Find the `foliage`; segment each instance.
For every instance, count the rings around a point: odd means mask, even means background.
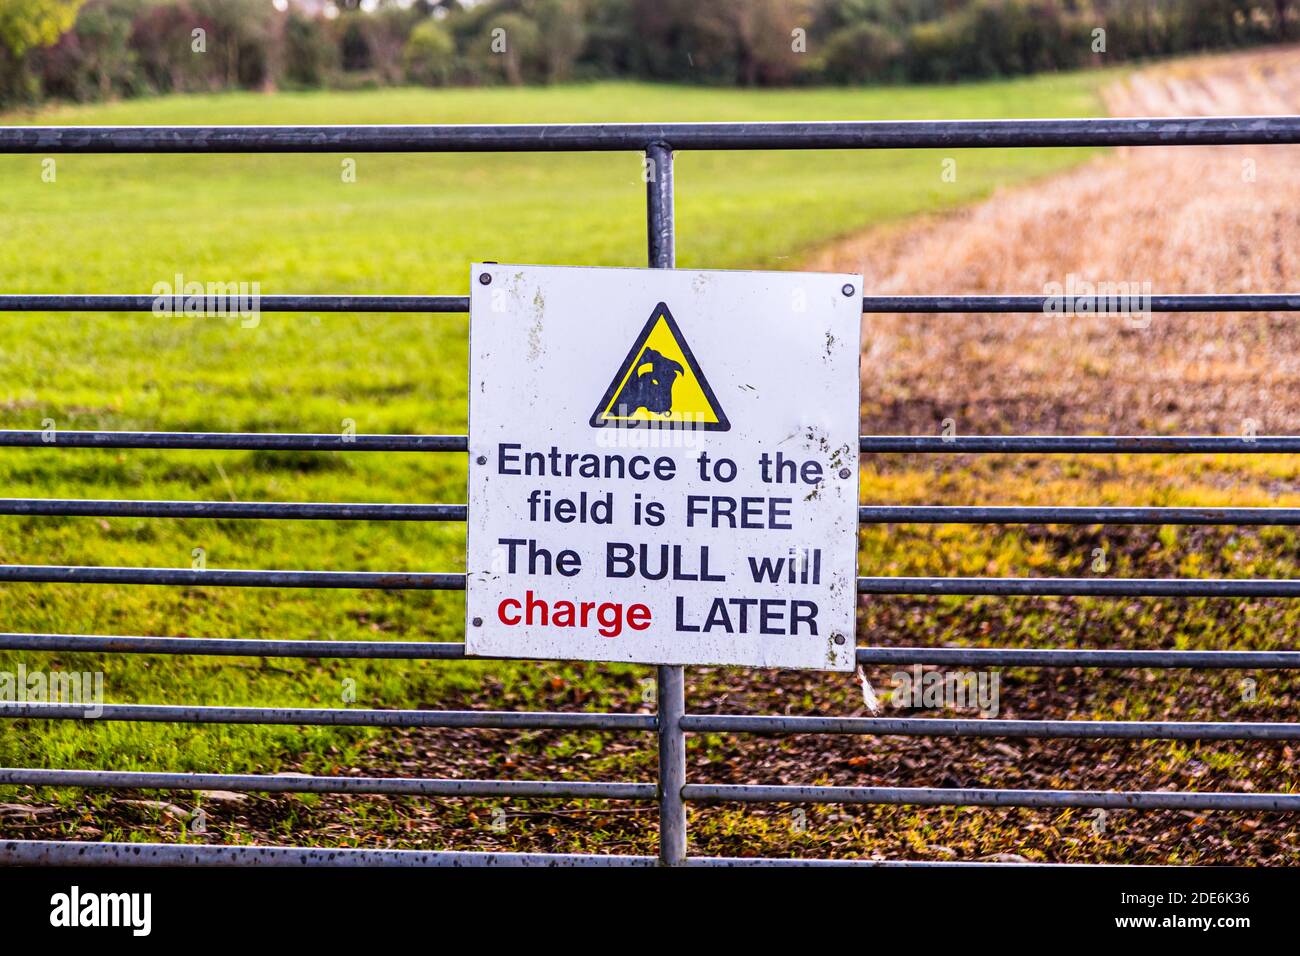
[[[0,7],[0,105],[7,100],[32,99],[39,95],[40,87],[26,62],[31,51],[55,44],[63,34],[73,26],[79,9],[86,0],[6,0]]]
[[[73,28],[64,34],[59,41],[41,56],[42,85],[47,95],[79,101],[95,99],[104,100],[136,93],[142,86],[137,55],[129,44],[134,12],[140,5],[139,0],[90,0],[80,13]]]
[[[416,26],[404,50],[403,59],[407,79],[415,83],[427,86],[445,85],[455,66],[455,42],[440,24],[430,18]]]
[[[58,40],[60,36],[72,27],[85,0],[6,0],[0,7],[0,42],[14,58],[21,59],[31,50],[52,45]]]
[[[822,70],[829,81],[841,83],[860,83],[888,76],[896,63],[903,46],[896,34],[876,23],[861,20],[836,32],[828,39],[822,61]]]
[[[0,102],[45,96],[84,100],[156,92],[278,87],[364,87],[410,83],[425,85],[539,84],[613,77],[723,85],[764,86],[829,83],[940,82],[1073,69],[1188,51],[1278,42],[1300,34],[1300,4],[1295,0],[707,0],[486,0],[468,5],[453,0],[379,1],[335,0],[331,15],[293,0],[281,11],[268,0],[89,0],[74,23],[75,0],[7,0],[0,12]],[[198,54],[190,41],[198,28],[207,32],[208,48]]]
[[[325,84],[329,76],[338,69],[340,52],[322,20],[291,12],[284,20],[283,35],[283,81],[285,85],[300,88],[320,87]]]

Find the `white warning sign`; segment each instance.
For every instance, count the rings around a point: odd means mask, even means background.
[[[483,264],[472,267],[466,645],[470,655],[688,664],[725,664],[851,670],[854,664],[861,278],[854,275],[577,268]]]

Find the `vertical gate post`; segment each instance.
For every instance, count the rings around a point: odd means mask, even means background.
[[[657,672],[658,753],[659,769],[658,781],[660,864],[668,866],[684,865],[687,854],[687,822],[682,790],[685,784],[685,738],[680,723],[685,710],[684,691],[684,668],[680,665],[660,665]]]
[[[685,741],[680,722],[685,710],[684,671],[681,665],[664,665],[657,668],[658,762],[658,782],[660,863],[667,866],[684,865],[687,854],[687,825],[685,807],[681,794],[685,781]],[[675,264],[675,239],[673,197],[673,159],[671,147],[663,143],[654,143],[647,146],[645,153],[646,165],[648,259],[650,268],[673,268]]]
[[[647,146],[645,153],[646,164],[647,212],[649,267],[654,268],[675,268],[674,190],[673,179],[673,154],[670,147],[663,143],[654,143]]]

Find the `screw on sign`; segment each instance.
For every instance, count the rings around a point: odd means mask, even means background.
[[[709,663],[852,670],[854,660],[860,327],[859,276],[823,274],[574,268],[495,264],[474,266],[471,287],[469,528],[467,562],[467,652],[472,655],[622,661],[667,664]]]

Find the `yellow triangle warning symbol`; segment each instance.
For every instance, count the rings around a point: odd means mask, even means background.
[[[708,431],[727,431],[731,427],[728,420],[666,304],[661,302],[657,305],[611,382],[590,420],[592,427],[631,427],[651,423],[661,427],[691,428]]]

